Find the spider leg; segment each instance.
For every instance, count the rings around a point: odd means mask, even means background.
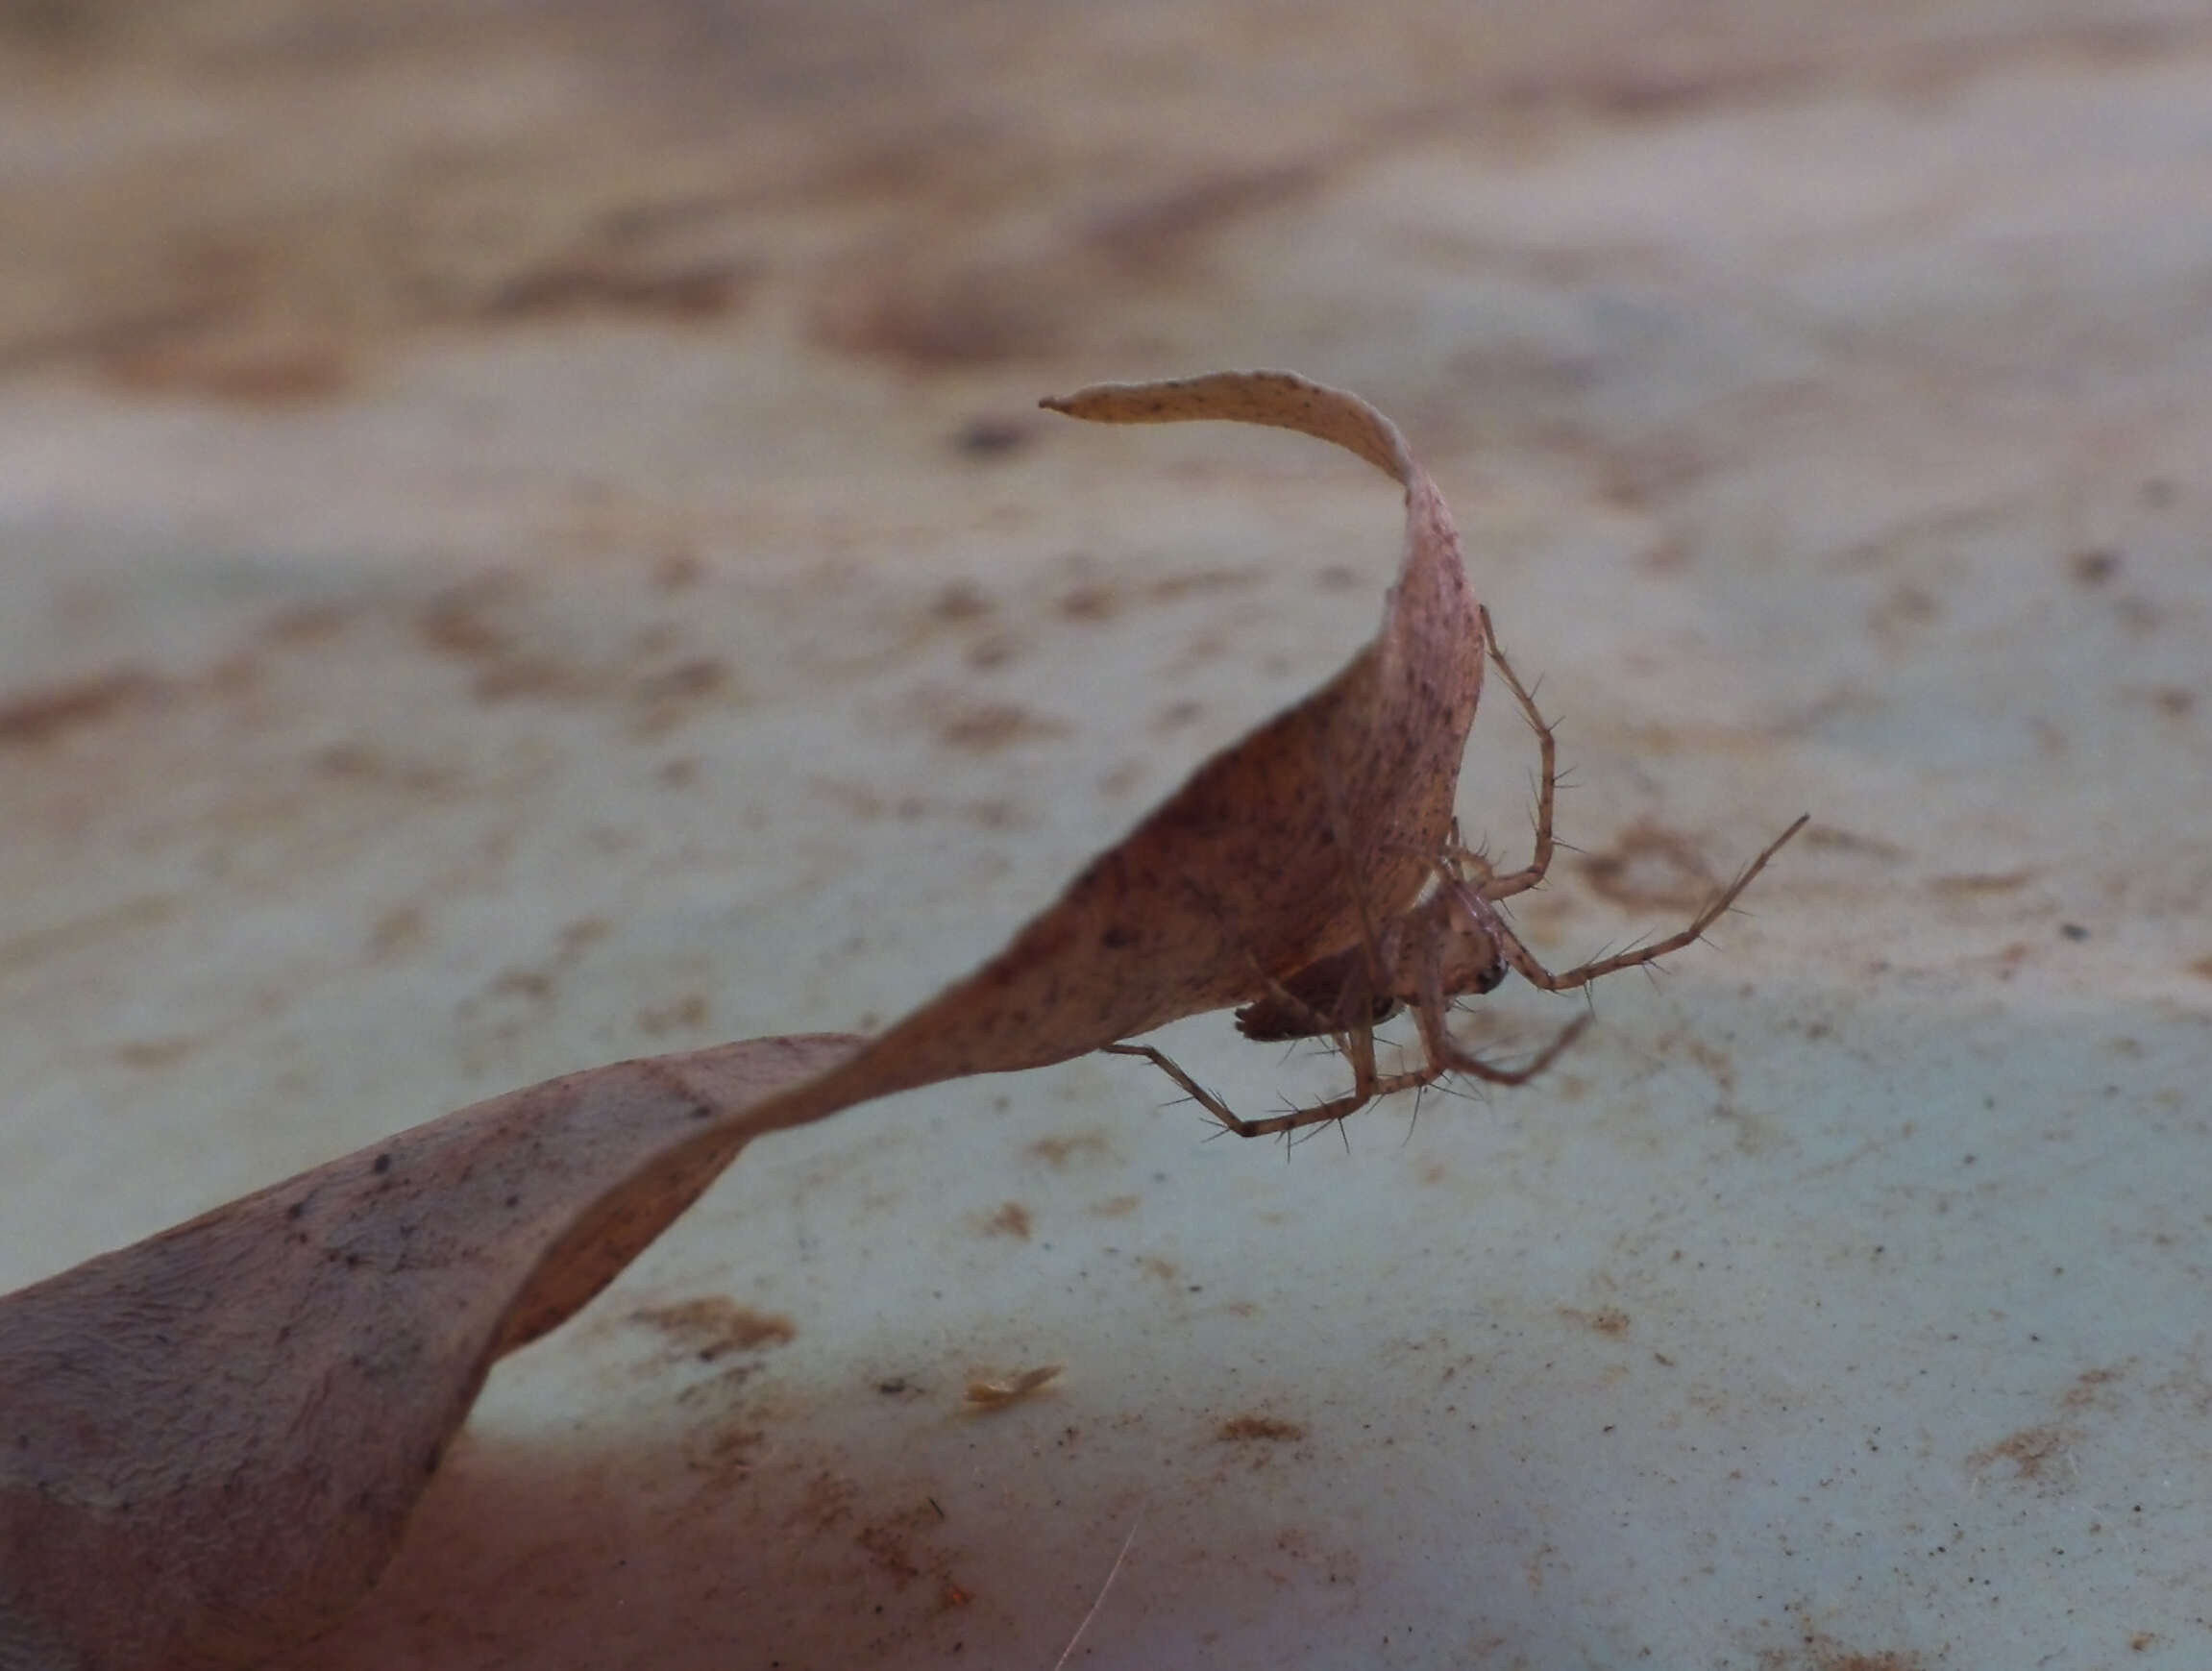
[[[1455,1072],[1492,1084],[1513,1086],[1524,1085],[1544,1071],[1579,1036],[1590,1020],[1587,1015],[1577,1018],[1527,1063],[1516,1069],[1502,1069],[1466,1050],[1452,1037],[1447,1024],[1450,997],[1442,986],[1439,950],[1433,939],[1420,955],[1417,974],[1419,996],[1413,1008],[1428,1062],[1420,1071],[1434,1080]]]
[[[1482,896],[1489,901],[1507,897],[1534,889],[1544,880],[1555,852],[1554,816],[1558,779],[1555,734],[1552,725],[1544,720],[1532,696],[1517,676],[1494,635],[1486,607],[1482,614],[1491,657],[1538,738],[1540,769],[1533,858],[1527,868],[1508,874],[1489,876],[1480,884]]]
[[[1500,950],[1524,978],[1544,991],[1560,992],[1577,989],[1618,970],[1651,964],[1696,942],[1730,906],[1773,857],[1808,821],[1808,815],[1801,815],[1682,930],[1663,939],[1556,973],[1545,969],[1512,930],[1500,921],[1495,930]]]

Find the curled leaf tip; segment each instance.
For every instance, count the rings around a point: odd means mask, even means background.
[[[1411,488],[1416,470],[1400,431],[1389,419],[1359,396],[1285,371],[1223,371],[1185,379],[1089,385],[1065,396],[1048,396],[1039,402],[1043,408],[1088,421],[1125,424],[1224,420],[1289,429],[1341,446]]]

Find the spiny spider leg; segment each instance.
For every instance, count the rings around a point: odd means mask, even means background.
[[[1152,1045],[1118,1043],[1100,1046],[1101,1052],[1136,1057],[1147,1060],[1178,1085],[1189,1097],[1228,1129],[1241,1132],[1243,1122],[1212,1094],[1203,1088],[1164,1052]]]
[[[1372,1027],[1354,1028],[1351,1037],[1360,1047],[1349,1055],[1356,1083],[1351,1091],[1315,1106],[1258,1120],[1241,1120],[1216,1104],[1213,1110],[1232,1131],[1244,1138],[1287,1134],[1303,1127],[1345,1119],[1376,1100],[1407,1090],[1421,1091],[1450,1073],[1462,1073],[1496,1085],[1523,1085],[1546,1069],[1575,1040],[1589,1022],[1588,1016],[1578,1017],[1534,1058],[1519,1069],[1501,1069],[1466,1051],[1451,1039],[1443,1023],[1445,1005],[1439,974],[1440,957],[1433,935],[1421,952],[1421,995],[1415,1009],[1428,1060],[1420,1068],[1385,1075],[1375,1069]],[[1148,1047],[1117,1046],[1134,1053],[1144,1053]]]
[[[1730,885],[1714,897],[1684,929],[1662,940],[1556,973],[1543,968],[1511,928],[1492,914],[1493,926],[1488,924],[1499,949],[1518,973],[1534,985],[1548,992],[1568,992],[1620,970],[1651,964],[1698,941],[1782,848],[1809,821],[1809,815],[1801,815],[1746,867]]]
[[[1517,676],[1497,640],[1486,606],[1482,612],[1483,626],[1491,657],[1538,738],[1540,766],[1534,853],[1529,867],[1503,876],[1490,875],[1479,885],[1483,898],[1494,901],[1528,891],[1543,882],[1555,852],[1554,817],[1557,785],[1556,742],[1553,727],[1543,719],[1532,696]]]
[[[1386,1075],[1377,1072],[1370,1029],[1353,1035],[1354,1049],[1346,1053],[1354,1069],[1354,1090],[1317,1105],[1258,1119],[1245,1119],[1234,1114],[1214,1094],[1204,1090],[1166,1054],[1150,1044],[1117,1044],[1101,1047],[1105,1052],[1144,1058],[1167,1074],[1228,1131],[1246,1139],[1288,1133],[1304,1127],[1345,1118],[1378,1098],[1433,1082],[1445,1069],[1421,1069]]]
[[[1268,995],[1238,1011],[1240,1030],[1258,1041],[1308,1038],[1328,1038],[1353,1067],[1356,1090],[1323,1107],[1348,1103],[1346,1114],[1389,1091],[1358,1088],[1383,1085],[1375,1061],[1374,1025],[1396,1012],[1399,1003],[1387,994],[1383,953],[1370,929],[1364,944],[1305,967],[1289,977],[1312,989],[1316,976],[1330,993],[1331,1010],[1322,1010],[1284,981],[1254,966]],[[1144,1058],[1167,1075],[1225,1129],[1245,1138],[1283,1132],[1341,1115],[1317,1115],[1306,1109],[1260,1120],[1245,1120],[1199,1085],[1164,1052],[1149,1044],[1118,1044],[1102,1047],[1108,1052]]]
[[[1460,1072],[1494,1085],[1512,1086],[1524,1085],[1542,1072],[1572,1044],[1592,1019],[1586,1014],[1577,1017],[1531,1060],[1516,1069],[1500,1069],[1466,1050],[1450,1035],[1447,1021],[1452,996],[1440,980],[1439,960],[1432,952],[1419,971],[1420,995],[1413,1010],[1431,1072],[1438,1078],[1448,1072]],[[1509,933],[1491,911],[1483,912],[1484,926],[1495,937]]]

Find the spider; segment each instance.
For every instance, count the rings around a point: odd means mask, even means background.
[[[1122,1043],[1104,1049],[1151,1061],[1227,1130],[1246,1139],[1268,1136],[1346,1118],[1383,1096],[1424,1088],[1454,1072],[1506,1087],[1524,1084],[1543,1071],[1576,1040],[1590,1019],[1580,1016],[1522,1067],[1505,1069],[1472,1053],[1451,1037],[1446,1020],[1455,998],[1490,993],[1511,969],[1547,992],[1569,992],[1623,969],[1651,964],[1698,941],[1809,818],[1801,815],[1681,931],[1653,943],[1557,972],[1545,969],[1509,925],[1496,902],[1532,890],[1544,880],[1555,851],[1553,822],[1557,781],[1555,736],[1491,632],[1487,609],[1482,618],[1489,653],[1538,738],[1540,774],[1533,857],[1528,867],[1502,875],[1461,844],[1456,824],[1433,866],[1436,885],[1409,909],[1364,933],[1360,942],[1267,983],[1266,995],[1235,1012],[1239,1032],[1256,1042],[1332,1039],[1352,1067],[1354,1084],[1348,1092],[1315,1106],[1249,1121],[1236,1115],[1154,1045]],[[1376,1065],[1375,1028],[1411,1007],[1425,1054],[1420,1067],[1386,1074]]]

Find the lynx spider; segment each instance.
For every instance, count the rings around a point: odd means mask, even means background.
[[[1545,879],[1555,852],[1556,747],[1554,733],[1498,645],[1486,608],[1481,615],[1488,651],[1538,739],[1540,770],[1533,857],[1528,867],[1502,875],[1460,843],[1456,824],[1441,855],[1432,860],[1437,886],[1416,903],[1381,925],[1364,922],[1360,943],[1267,983],[1267,994],[1235,1014],[1241,1034],[1260,1042],[1318,1038],[1331,1039],[1353,1068],[1353,1089],[1317,1105],[1250,1121],[1236,1115],[1156,1046],[1140,1044],[1112,1044],[1106,1051],[1148,1059],[1228,1131],[1244,1138],[1271,1136],[1346,1118],[1383,1096],[1428,1087],[1453,1072],[1505,1087],[1525,1084],[1547,1069],[1581,1035],[1590,1017],[1578,1017],[1524,1066],[1508,1069],[1485,1061],[1452,1038],[1446,1020],[1455,998],[1488,994],[1513,970],[1541,991],[1569,992],[1623,969],[1648,965],[1698,941],[1808,819],[1801,815],[1682,930],[1656,942],[1555,973],[1544,968],[1507,922],[1496,902],[1535,889]],[[1408,1007],[1413,1009],[1426,1060],[1416,1069],[1383,1074],[1377,1066],[1375,1028]]]

